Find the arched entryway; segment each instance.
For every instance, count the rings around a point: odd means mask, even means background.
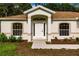
[[[31,31],[32,35],[31,33],[33,41],[34,39],[37,40],[35,39],[39,40],[43,39],[47,39],[47,33],[48,31],[47,26],[48,28],[47,21],[48,17],[44,15],[35,15],[31,17],[32,21],[31,19],[31,29],[32,27]]]

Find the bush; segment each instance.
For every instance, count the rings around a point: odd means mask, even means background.
[[[66,41],[65,42],[69,40],[70,39],[66,38],[62,41]]]
[[[0,40],[1,42],[5,42],[9,40],[8,39],[7,37],[4,33],[0,33]]]
[[[58,40],[57,36],[56,38],[55,36],[55,40]]]
[[[74,38],[70,37],[69,39],[72,40]]]
[[[76,41],[79,41],[79,38],[77,37],[76,36]]]
[[[21,42],[22,38],[21,36],[17,38],[17,42]]]
[[[0,42],[7,42],[8,41],[13,42],[17,42],[15,41],[20,42],[21,42],[22,38],[21,36],[17,38],[16,37],[12,35],[8,38],[7,37],[4,33],[0,33]]]
[[[17,41],[16,38],[16,36],[15,38],[12,34],[9,38],[10,41],[12,42],[16,42]]]

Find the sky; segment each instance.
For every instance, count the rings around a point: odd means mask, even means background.
[[[72,5],[79,8],[79,3],[69,3]],[[32,7],[36,7],[34,6],[38,4],[36,3],[32,3]],[[47,3],[40,3],[37,5],[45,4]]]

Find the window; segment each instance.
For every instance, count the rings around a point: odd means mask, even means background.
[[[13,23],[13,35],[22,35],[22,24],[20,23]]]
[[[69,34],[69,24],[67,23],[61,23],[59,26],[60,36],[68,36]]]

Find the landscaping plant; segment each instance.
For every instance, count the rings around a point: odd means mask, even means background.
[[[76,41],[79,45],[79,37],[76,37]]]
[[[77,37],[76,36],[76,41],[79,41],[79,38]]]
[[[1,42],[5,42],[9,40],[8,39],[7,37],[4,33],[0,33],[0,40]]]
[[[9,40],[12,42],[16,42],[16,37],[12,35],[9,37]]]
[[[22,41],[22,37],[21,36],[17,38],[17,42],[21,42]]]

